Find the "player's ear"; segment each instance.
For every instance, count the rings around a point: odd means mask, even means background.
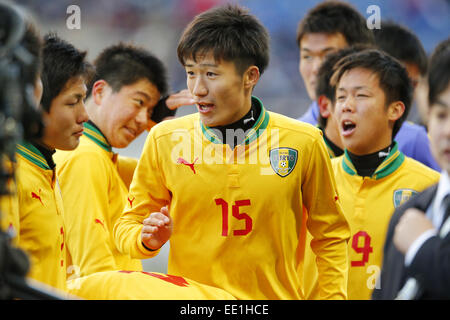
[[[388,119],[392,121],[396,121],[397,120],[402,116],[405,111],[405,106],[403,102],[401,101],[393,101],[388,107],[387,111],[388,115]]]
[[[92,94],[95,104],[100,105],[105,95],[108,85],[106,81],[104,80],[97,80],[93,85],[92,90]]]
[[[244,73],[244,84],[245,88],[252,88],[256,85],[259,80],[260,76],[259,68],[257,66],[251,65]]]
[[[328,98],[323,95],[320,95],[317,99],[317,105],[318,103],[320,113],[323,118],[327,118],[330,116],[331,112],[330,108],[331,108],[330,102]]]

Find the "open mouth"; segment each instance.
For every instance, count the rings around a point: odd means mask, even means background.
[[[213,109],[214,105],[215,104],[199,103],[198,102],[197,106],[200,113],[207,113]]]
[[[356,124],[353,122],[349,120],[344,120],[342,123],[342,136],[346,137],[347,136],[351,135],[354,131],[356,127]]]

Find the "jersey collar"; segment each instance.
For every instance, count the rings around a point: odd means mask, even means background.
[[[31,143],[27,141],[20,142],[22,143],[17,144],[16,149],[17,153],[19,154],[34,164],[43,169],[47,170],[51,170],[45,158],[41,152]]]
[[[107,151],[108,152],[112,152],[112,148],[102,133],[92,122],[89,121],[84,123],[84,128],[83,135],[84,135],[95,143],[103,149]]]
[[[394,140],[394,145],[391,151],[384,161],[377,168],[371,178],[377,180],[385,177],[389,175],[399,168],[404,161],[405,157],[403,153],[398,150],[398,143]],[[357,172],[348,154],[347,150],[345,150],[342,160],[342,167],[344,171],[351,175],[357,175]]]
[[[261,101],[256,97],[252,96],[252,100],[258,104],[261,108],[261,112],[253,127],[249,131],[246,136],[244,140],[244,144],[247,145],[259,137],[262,133],[267,127],[269,122],[269,113],[265,109]],[[218,144],[222,144],[223,142],[221,140],[214,132],[211,128],[205,125],[199,120],[203,135],[208,140],[213,143]]]

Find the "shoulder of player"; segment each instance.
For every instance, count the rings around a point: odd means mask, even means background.
[[[194,113],[177,118],[163,121],[157,124],[151,128],[150,133],[152,135],[157,139],[173,133],[177,131],[190,131],[194,129],[196,122],[199,126],[199,117],[198,113]]]
[[[440,176],[440,173],[431,168],[416,160],[407,156],[405,156],[404,164],[403,164],[405,169],[406,169],[407,174],[413,174],[417,176],[423,177],[423,179],[428,179],[431,181],[435,181],[439,180]]]
[[[78,168],[82,167],[86,169],[91,169],[91,171],[100,170],[104,170],[108,166],[113,166],[110,153],[104,150],[94,143],[87,142],[79,145],[75,150],[67,151],[57,150],[53,157],[58,175],[66,173],[68,168]]]
[[[270,124],[271,128],[278,128],[282,130],[292,131],[293,133],[306,135],[312,138],[316,138],[323,139],[321,131],[316,127],[308,123],[276,113],[272,112],[268,112],[270,117]]]
[[[57,165],[69,161],[74,161],[80,159],[109,159],[109,152],[105,151],[98,146],[94,143],[90,144],[88,143],[84,144],[80,144],[76,149],[68,151],[61,150],[57,150],[53,156],[54,161]]]
[[[342,163],[344,158],[344,155],[340,155],[342,156],[335,157],[331,159],[330,159],[332,171],[334,172],[335,176],[336,177],[340,175],[345,173]]]
[[[19,195],[24,193],[28,194],[30,190],[36,188],[36,186],[41,187],[48,185],[48,178],[44,172],[48,171],[41,168],[32,163],[28,159],[24,158],[19,154],[16,158],[16,167],[15,171],[16,183],[16,190]]]
[[[330,158],[332,166],[334,167],[339,165],[342,161],[344,157],[344,155],[340,155],[340,156],[332,158],[331,160]]]

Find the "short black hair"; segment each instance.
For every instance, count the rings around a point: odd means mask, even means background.
[[[447,39],[439,43],[433,52],[431,56],[429,65],[428,82],[429,91],[428,92],[428,99],[429,107],[433,106],[436,103],[439,96],[442,93],[449,87],[450,83],[450,38]]]
[[[154,55],[149,51],[143,48],[121,42],[106,48],[98,55],[94,62],[95,71],[95,75],[88,87],[88,91],[87,95],[89,96],[91,92],[93,83],[101,79],[107,82],[114,92],[118,92],[124,86],[133,84],[142,79],[146,79],[156,87],[160,93],[161,97],[166,95],[169,87],[167,77],[167,72],[165,67],[161,60]]]
[[[411,81],[404,66],[399,61],[383,51],[373,49],[369,49],[346,56],[337,62],[336,66],[336,70],[333,74],[330,82],[332,86],[336,86],[344,73],[355,68],[363,68],[374,72],[378,77],[380,87],[385,94],[386,106],[395,101],[401,101],[405,106],[405,110],[403,114],[395,123],[393,129],[392,138],[394,138],[409,113],[412,101],[412,86]]]
[[[381,21],[381,29],[374,29],[373,31],[375,39],[375,44],[381,49],[402,62],[410,63],[416,65],[419,69],[421,75],[425,76],[427,72],[428,57],[422,44],[418,37],[410,30],[406,27],[392,21]]]
[[[43,110],[49,112],[52,100],[60,93],[68,82],[70,80],[78,76],[83,76],[87,81],[92,71],[92,66],[85,60],[86,52],[80,51],[68,42],[60,38],[54,33],[50,33],[44,36],[43,59],[43,68],[41,77],[43,85],[43,93],[41,103]]]
[[[185,29],[179,41],[177,50],[178,58],[182,65],[185,65],[185,59],[192,58],[196,60],[196,56],[212,52],[216,61],[222,60],[234,62],[238,73],[243,74],[248,67],[254,65],[258,67],[260,74],[264,72],[269,62],[269,36],[267,30],[255,16],[249,14],[248,10],[236,5],[229,5],[213,8],[196,16]]]
[[[372,31],[366,27],[366,19],[352,6],[350,4],[338,1],[327,1],[322,3],[321,3],[309,10],[305,17],[300,22],[297,31],[297,43],[299,47],[302,39],[305,34],[312,33],[323,33],[330,34],[341,33],[345,38],[349,46],[358,43],[373,43],[374,39]]]
[[[356,44],[356,45],[344,48],[326,55],[326,56],[319,69],[317,75],[317,81],[315,93],[316,93],[316,97],[324,96],[329,99],[334,106],[335,100],[335,86],[330,84],[330,80],[335,70],[334,68],[337,62],[347,55],[362,51],[363,50],[371,48],[371,45],[361,44]],[[325,128],[327,123],[327,119],[322,117],[319,113],[318,122],[320,128]]]

